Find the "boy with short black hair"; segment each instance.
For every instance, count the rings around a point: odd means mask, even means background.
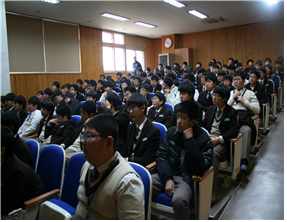
[[[140,76],[136,76],[134,82],[134,87],[136,88],[137,92],[140,92],[142,81],[141,77]]]
[[[284,70],[283,63],[283,59],[278,58],[275,62],[275,70],[274,68],[273,73],[280,76],[281,82],[284,82]]]
[[[26,118],[28,114],[26,108],[26,98],[21,95],[17,96],[16,96],[14,100],[14,110],[19,116],[21,121],[21,125],[22,125]]]
[[[205,78],[205,83],[206,91],[203,91],[201,92],[197,101],[203,106],[204,110],[205,112],[209,106],[213,105],[212,97],[213,91],[217,81],[216,75],[213,73],[208,73]]]
[[[117,72],[116,75],[117,81],[116,79],[116,84],[120,84],[121,79],[122,77],[122,73],[121,72]]]
[[[162,87],[161,93],[163,93],[166,98],[166,102],[170,104],[174,107],[176,104],[180,103],[180,101],[178,87],[177,87],[173,84],[173,80],[169,77],[166,77],[163,82]]]
[[[145,166],[151,163],[155,160],[155,156],[160,143],[160,131],[151,121],[146,118],[147,104],[146,100],[143,95],[139,94],[133,94],[128,100],[127,104],[129,113],[133,122],[128,128],[127,138],[126,143],[123,150],[122,149],[121,155],[129,161],[138,163]]]
[[[52,87],[52,91],[59,90],[60,88],[60,83],[58,81],[54,81],[56,82],[53,82]]]
[[[236,69],[235,65],[234,64],[230,64],[228,67],[228,71],[230,75],[233,75]]]
[[[224,85],[226,85],[229,89],[231,91],[235,89],[233,85],[232,84],[233,80],[233,76],[228,74],[225,76],[224,77]]]
[[[258,60],[255,65],[256,69],[259,70],[259,68],[263,67],[262,66],[262,61]]]
[[[142,80],[142,84],[146,84],[150,85],[150,80],[147,79],[147,73],[146,72],[142,72],[140,76]]]
[[[86,100],[89,101],[93,101],[95,104],[97,100],[97,92],[93,91],[91,91],[86,94],[87,98]]]
[[[104,82],[105,80],[105,76],[106,75],[102,74],[100,76],[100,80],[101,78]]]
[[[149,91],[153,93],[160,92],[162,88],[162,87],[159,83],[159,79],[158,75],[153,75],[151,78],[151,85]]]
[[[233,58],[229,58],[228,61],[228,65],[231,65],[232,64],[234,59]]]
[[[43,97],[44,93],[42,90],[39,90],[37,93],[37,97],[39,98],[41,102],[43,101]]]
[[[70,88],[70,92],[73,94],[74,98],[81,102],[81,101],[85,101],[85,99],[81,93],[79,92],[79,88],[77,84],[72,84]]]
[[[212,69],[214,74],[215,72],[216,75],[216,77],[219,71],[219,65],[217,64],[213,64]]]
[[[226,72],[222,70],[221,69],[218,73],[217,78],[218,80],[217,85],[224,85],[224,78],[226,74]]]
[[[78,79],[76,82],[77,86],[79,87],[79,91],[80,93],[85,94],[85,90],[82,86],[83,84],[83,80],[82,79]]]
[[[99,100],[100,102],[106,99],[106,96],[108,92],[112,92],[116,93],[116,91],[114,89],[114,85],[112,81],[106,81],[103,86],[103,87],[105,91],[101,96]]]
[[[53,93],[52,89],[48,88],[47,88],[44,90],[43,101],[47,101],[47,100],[51,101],[51,97]]]
[[[64,97],[64,99],[65,103],[69,105],[71,109],[71,115],[80,115],[80,104],[79,100],[75,99],[73,94],[71,93],[67,93]]]
[[[84,82],[84,86],[85,94],[86,94],[88,90],[88,86],[89,80],[87,79],[86,78]]]
[[[67,93],[68,89],[69,88],[65,85],[62,85],[61,87],[61,91],[62,95],[65,95]],[[56,91],[57,91],[57,90],[56,89]],[[55,91],[54,90],[54,92],[55,92]]]
[[[147,107],[150,107],[152,105],[152,101],[150,95],[149,97],[149,93],[150,85],[146,84],[143,84],[141,88],[140,93],[146,98],[147,102]]]
[[[138,69],[137,67],[136,74],[139,78],[140,77],[142,72],[143,72],[143,71],[142,67],[139,67]]]
[[[264,67],[260,67],[258,73],[259,71],[260,77],[258,81],[264,88],[267,98],[270,103],[271,99],[271,94],[273,94],[273,87],[271,81],[269,81],[269,80],[266,73],[267,73],[266,68]]]
[[[265,66],[269,64],[270,66],[271,64],[271,59],[270,58],[266,58],[264,62]]]
[[[152,99],[152,103],[153,107],[151,107],[148,111],[148,113],[147,118],[151,121],[157,122],[161,123],[165,125],[169,121],[172,116],[172,114],[171,110],[167,107],[165,105],[166,98],[165,97],[161,92],[156,92],[158,93],[155,93]]]
[[[16,96],[14,93],[9,93],[5,95],[5,102],[6,110],[5,108],[4,112],[7,111],[12,111],[14,109],[13,102]]]
[[[134,86],[134,81],[136,77],[136,75],[132,75],[130,79],[132,86]]]

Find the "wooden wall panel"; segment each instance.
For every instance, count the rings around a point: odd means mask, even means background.
[[[174,53],[175,47],[176,46],[177,46],[178,39],[175,34],[171,34],[171,35],[162,36],[162,43],[161,45],[162,49],[162,53],[161,51],[162,55],[164,53]],[[172,46],[170,48],[166,48],[164,43],[166,38],[168,38],[168,37],[172,39]]]
[[[158,39],[146,39],[146,63],[147,67],[150,67],[152,72],[153,72],[153,69],[158,66],[158,54],[161,54],[162,52],[162,39],[160,38]]]

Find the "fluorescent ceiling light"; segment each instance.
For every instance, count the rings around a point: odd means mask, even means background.
[[[61,2],[58,0],[41,0],[44,2],[54,4],[58,4]]]
[[[101,16],[109,18],[118,20],[123,21],[127,21],[131,19],[124,17],[108,13],[102,13]]]
[[[140,22],[134,22],[134,24],[139,25],[150,28],[154,28],[157,27],[157,26],[150,24],[142,22],[138,21]]]
[[[207,16],[195,10],[190,10],[187,12],[202,19],[207,18]]]
[[[185,5],[175,0],[163,0],[163,1],[172,5],[178,8],[182,8],[186,6]]]
[[[270,4],[274,4],[279,2],[276,0],[268,0],[266,1]]]

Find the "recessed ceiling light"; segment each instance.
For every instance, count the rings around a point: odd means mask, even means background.
[[[184,4],[179,2],[175,0],[163,0],[163,1],[172,5],[178,8],[182,8],[186,6]]]
[[[134,24],[139,25],[150,28],[154,28],[157,27],[157,26],[150,24],[138,21],[139,22],[134,22]]]
[[[195,10],[190,10],[187,12],[202,19],[207,18],[207,16]]]
[[[101,16],[109,18],[118,20],[123,21],[127,21],[131,19],[124,17],[121,16],[108,13],[102,13]]]
[[[58,0],[40,0],[47,3],[55,4],[59,4],[61,2]]]
[[[272,4],[278,3],[278,1],[276,0],[267,0],[267,3]]]

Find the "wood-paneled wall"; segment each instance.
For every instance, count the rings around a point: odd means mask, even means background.
[[[153,72],[153,69],[158,66],[158,54],[161,54],[162,52],[162,39],[160,38],[158,39],[153,39],[155,40],[150,39],[146,39],[146,61],[147,67],[150,67],[152,72]]]

